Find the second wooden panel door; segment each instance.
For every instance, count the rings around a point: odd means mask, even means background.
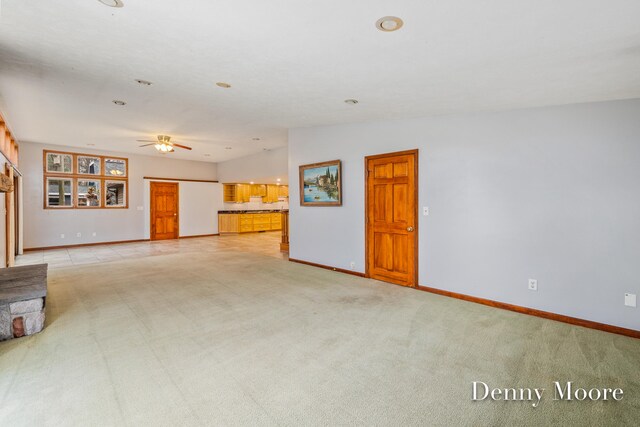
[[[366,157],[366,186],[367,208],[366,219],[367,275],[372,278],[412,287],[417,286],[417,150],[405,152]]]
[[[176,239],[179,235],[179,230],[178,223],[179,219],[178,204],[178,183],[150,182],[151,208],[151,240]]]

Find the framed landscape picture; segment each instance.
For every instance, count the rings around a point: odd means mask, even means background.
[[[340,160],[305,165],[299,167],[300,180],[300,202],[301,206],[341,206],[342,202],[342,192],[341,181],[342,177]]]

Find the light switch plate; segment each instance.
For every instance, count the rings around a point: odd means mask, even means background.
[[[428,216],[429,214],[429,207],[425,207],[427,206],[423,207],[423,214],[424,216]]]
[[[636,294],[626,293],[625,294],[625,306],[636,307]]]

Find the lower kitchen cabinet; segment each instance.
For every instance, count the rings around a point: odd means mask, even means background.
[[[281,230],[282,226],[281,221],[281,212],[261,212],[259,213],[222,213],[218,214],[219,226],[219,234],[232,233],[238,233]]]

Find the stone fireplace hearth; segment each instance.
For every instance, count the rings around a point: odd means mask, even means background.
[[[25,266],[0,269],[0,341],[34,334],[39,332],[43,329],[45,320],[45,305],[47,289],[47,264]]]

